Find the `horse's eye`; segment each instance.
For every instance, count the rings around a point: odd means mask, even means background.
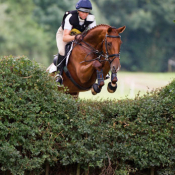
[[[112,43],[110,42],[108,42],[108,47],[111,47],[112,45]]]

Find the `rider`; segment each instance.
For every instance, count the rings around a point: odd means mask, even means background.
[[[65,62],[65,58],[64,60],[65,54],[65,47],[67,43],[72,41],[75,40],[75,35],[73,36],[71,36],[71,31],[72,29],[79,32],[80,33],[95,26],[96,26],[95,16],[90,13],[90,10],[92,10],[92,5],[90,1],[91,0],[79,0],[76,5],[76,10],[66,12],[63,18],[62,23],[62,24],[59,28],[56,34],[56,39],[57,45],[59,52],[58,58],[55,60],[54,58],[54,63],[57,67],[58,74],[56,76],[56,82],[59,82],[61,85],[63,82],[62,74]]]

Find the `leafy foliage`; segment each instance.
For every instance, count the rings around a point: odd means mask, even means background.
[[[0,46],[0,50],[1,56],[6,55],[13,55],[17,56],[22,55],[27,55],[31,59],[35,59],[36,61],[41,63],[45,65],[47,65],[51,62],[48,60],[49,55],[48,53],[49,49],[49,45],[50,39],[48,34],[44,32],[44,30],[32,19],[32,15],[34,6],[32,1],[28,1],[20,0],[19,1],[7,0],[6,2],[2,3],[0,1],[0,16],[0,28],[1,26],[0,41],[1,45]]]
[[[16,58],[10,57],[5,57],[0,60],[0,127],[0,159],[1,169],[4,170],[9,169],[14,174],[21,174],[26,170],[41,169],[46,160],[52,163],[56,162],[60,151],[56,149],[55,139],[59,142],[61,136],[61,132],[63,132],[63,123],[59,127],[59,123],[70,115],[76,115],[77,106],[73,105],[73,101],[70,97],[60,93],[57,93],[57,87],[52,80],[47,74],[44,69],[37,64],[24,57]],[[66,110],[68,106],[70,110]]]
[[[174,22],[173,24],[175,7],[174,0],[136,0],[132,1],[124,0],[99,0],[101,1],[91,0],[93,5],[92,13],[95,14],[97,24],[105,23],[116,27],[120,27],[124,25],[127,27],[125,31],[122,35],[123,44],[121,50],[121,61],[122,69],[130,71],[162,72],[167,71],[167,64],[169,59],[173,57],[174,58],[175,39],[174,30]],[[58,52],[55,40],[55,35],[61,24],[64,12],[68,10],[74,10],[78,0],[66,0],[62,1],[54,0],[35,0],[29,1],[21,0],[17,1],[11,0],[0,0],[0,25],[1,29],[0,38],[1,45],[0,46],[0,51],[1,55],[27,55],[30,59],[34,59],[38,62],[47,66],[53,61],[53,55]]]
[[[173,42],[174,38],[173,32],[174,24],[173,24],[175,5],[173,0],[166,0],[168,1],[160,0],[155,0],[154,2],[149,0],[137,0],[133,1],[121,0],[111,0],[107,1],[103,0],[97,2],[101,9],[105,9],[103,13],[108,21],[109,24],[113,26],[121,26],[125,25],[127,26],[126,30],[122,36],[123,43],[122,50],[122,55],[121,64],[124,69],[132,71],[148,71],[152,72],[165,71],[167,70],[167,63],[169,58],[174,57],[174,50],[173,52],[175,46]]]
[[[31,61],[25,57],[3,57],[0,61],[0,144],[0,166],[2,171],[9,170],[14,174],[22,174],[27,171],[44,173],[43,167],[47,161],[52,166],[56,165],[58,162],[64,167],[78,164],[85,168],[89,167],[89,172],[93,175],[93,170],[98,167],[104,171],[109,166],[108,161],[112,163],[111,167],[117,174],[121,174],[157,166],[160,174],[165,172],[174,173],[173,167],[175,166],[175,128],[175,79],[167,86],[147,94],[143,97],[136,96],[135,100],[107,101],[100,102],[87,100],[88,101],[76,100],[69,96],[57,91],[57,87],[55,83],[52,79],[39,64]],[[57,168],[57,172],[61,171]]]

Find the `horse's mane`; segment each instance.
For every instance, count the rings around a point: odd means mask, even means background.
[[[99,27],[110,27],[110,25],[104,24],[100,24],[96,26],[95,26],[87,31],[90,32],[90,31],[95,29]]]
[[[108,28],[112,26],[105,24],[100,24],[96,26],[95,26],[92,28],[88,30],[83,32],[83,33],[81,34],[86,35],[91,32],[97,28],[102,27],[107,27]]]

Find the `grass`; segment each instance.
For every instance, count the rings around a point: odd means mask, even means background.
[[[171,73],[152,73],[134,72],[118,72],[118,79],[119,79],[117,84],[118,86],[117,90],[113,93],[109,93],[107,90],[107,85],[110,80],[111,79],[105,80],[105,84],[103,88],[102,89],[101,93],[100,93],[96,95],[92,95],[91,91],[84,92],[80,93],[80,98],[83,99],[99,100],[114,99],[118,100],[128,98],[133,99],[139,92],[140,96],[144,95],[147,91],[155,90],[155,89],[163,87],[170,83],[175,77],[175,72]]]

